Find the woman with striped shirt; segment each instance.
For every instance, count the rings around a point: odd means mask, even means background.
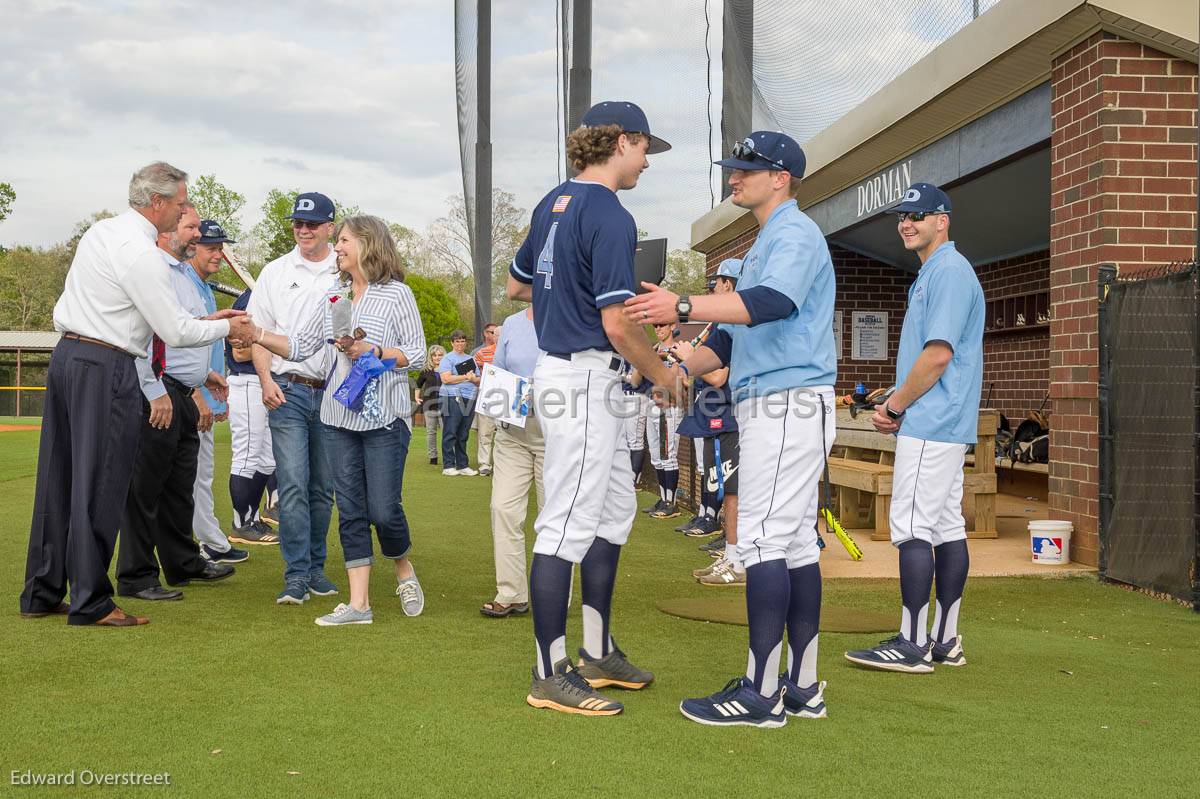
[[[350,602],[315,620],[318,625],[369,624],[374,620],[368,597],[369,574],[374,555],[369,526],[374,525],[383,556],[394,560],[401,606],[406,616],[420,615],[424,605],[423,593],[408,557],[411,541],[401,496],[404,467],[411,435],[412,402],[408,388],[407,370],[421,367],[425,358],[425,339],[413,292],[406,284],[396,246],[383,220],[368,215],[345,218],[336,231],[337,264],[342,279],[313,310],[307,321],[291,338],[261,330],[255,343],[291,361],[305,360],[326,345],[335,350],[327,385],[334,390],[348,376],[355,360],[369,351],[381,360],[396,359],[395,368],[378,376],[377,405],[358,413],[342,405],[332,389],[324,393],[320,414],[334,480],[339,526],[351,591]],[[349,344],[329,342],[346,331],[334,331],[334,306],[341,302],[352,302],[349,330],[361,329],[366,336]]]

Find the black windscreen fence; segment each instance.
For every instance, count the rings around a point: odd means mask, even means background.
[[[1200,552],[1200,527],[1197,523],[1197,440],[1200,399],[1198,392],[1198,283],[1195,263],[1168,267],[1130,279],[1118,279],[1113,267],[1101,267],[1099,291],[1100,376],[1100,577],[1167,594],[1188,602],[1200,611],[1200,584],[1196,581]]]

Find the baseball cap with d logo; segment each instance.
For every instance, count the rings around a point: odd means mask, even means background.
[[[315,192],[301,193],[296,198],[293,211],[287,218],[318,222],[334,222],[335,208],[333,201],[325,195]]]
[[[885,210],[889,212],[913,212],[929,214],[949,214],[951,210],[951,203],[949,198],[939,187],[923,182],[913,183],[906,191],[904,196],[899,203]]]

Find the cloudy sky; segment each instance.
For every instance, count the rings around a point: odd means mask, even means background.
[[[121,210],[130,173],[141,164],[162,158],[196,175],[211,174],[248,198],[241,222],[249,227],[270,188],[315,190],[419,230],[445,212],[447,198],[462,191],[456,119],[453,0],[292,0],[288,2],[176,2],[172,0],[0,0],[0,179],[18,192],[12,216],[0,225],[0,244],[49,244],[66,239],[75,223],[100,209]],[[654,131],[677,145],[671,152],[654,158],[637,191],[622,195],[643,229],[686,247],[691,222],[708,209],[720,175],[710,173],[708,78],[712,78],[712,124],[719,125],[721,0],[598,0],[595,15],[593,99],[632,99],[646,108]],[[925,0],[903,4],[855,0],[761,0],[755,42],[764,63],[755,72],[779,113],[756,124],[782,127],[802,140],[828,124],[971,18],[971,0]],[[496,186],[510,190],[527,210],[559,179],[556,112],[555,0],[493,0],[493,133]],[[710,13],[711,72],[706,57],[705,5]]]

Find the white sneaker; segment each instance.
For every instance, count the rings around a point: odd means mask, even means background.
[[[746,570],[737,568],[727,559],[719,562],[710,574],[697,578],[701,585],[722,586],[746,585]]]
[[[462,476],[476,476],[480,473],[470,467],[466,467],[457,471],[458,474]]]
[[[315,624],[319,626],[335,626],[357,624],[373,624],[373,611],[369,608],[363,611],[358,610],[349,604],[341,603],[332,612],[315,620]]]
[[[457,469],[451,468],[446,468],[442,470],[443,476],[458,476],[461,472]]]

